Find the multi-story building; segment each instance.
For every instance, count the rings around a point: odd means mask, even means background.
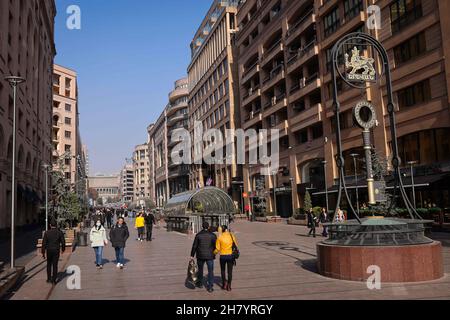
[[[71,183],[74,191],[78,193],[80,199],[85,199],[86,191],[86,168],[85,170],[86,161],[81,140],[79,122],[78,95],[77,76],[76,72],[65,67],[54,65],[53,80],[53,125],[52,132],[53,154],[53,163],[55,167],[60,163],[59,159],[62,157],[64,161],[64,170],[66,178]]]
[[[98,196],[96,203],[93,204],[98,205],[98,199],[102,199],[102,203],[106,204],[110,202],[120,202],[120,179],[119,175],[113,175],[109,176],[101,175],[96,176],[88,178],[89,182],[89,188],[94,190],[97,192]]]
[[[134,198],[134,169],[132,164],[129,164],[125,165],[121,172],[120,177],[120,193],[122,202],[125,203],[131,204],[133,202]]]
[[[144,201],[151,198],[150,197],[149,172],[150,172],[149,165],[148,147],[148,143],[136,146],[133,155],[134,186],[134,201],[140,206],[145,205]]]
[[[169,95],[169,103],[155,124],[148,127],[149,141],[150,173],[150,180],[151,196],[159,207],[163,206],[169,198],[176,194],[183,192],[189,189],[189,181],[188,177],[189,171],[189,165],[185,164],[174,164],[171,160],[171,156],[173,149],[178,143],[176,139],[172,140],[173,133],[176,135],[178,130],[188,130],[188,82],[186,77],[175,82],[175,88]]]
[[[418,191],[417,206],[425,205],[425,200],[443,207],[449,206],[449,182],[445,175],[449,170],[450,151],[449,132],[449,94],[450,84],[448,55],[450,51],[449,28],[449,2],[440,0],[393,0],[387,1],[365,0],[267,0],[263,1],[247,0],[239,5],[237,46],[239,51],[239,74],[241,98],[242,127],[257,129],[268,128],[280,130],[280,171],[272,176],[259,176],[259,166],[244,166],[245,189],[253,196],[252,204],[261,201],[266,202],[269,210],[288,216],[292,214],[292,208],[302,207],[305,194],[309,189],[315,204],[325,206],[324,191],[325,179],[331,187],[338,177],[334,156],[337,152],[335,137],[336,126],[332,106],[331,49],[338,39],[351,32],[365,32],[380,40],[388,52],[393,73],[393,83],[395,99],[398,106],[397,121],[400,151],[404,167],[410,161],[418,161],[415,174],[421,177],[423,189]],[[351,177],[355,169],[352,155],[357,158],[357,174],[363,176],[363,156],[361,131],[353,122],[352,109],[359,100],[366,99],[376,105],[379,124],[373,131],[373,141],[377,154],[384,158],[391,156],[389,124],[386,106],[386,88],[383,82],[366,90],[353,89],[338,78],[339,95],[341,104],[341,125],[346,172],[350,187],[355,192],[355,184]],[[367,9],[370,5],[377,5],[381,10],[381,28],[373,30],[366,27],[369,16]],[[366,201],[367,190],[359,188],[361,202]],[[406,184],[411,186],[409,174],[405,173]],[[323,176],[326,164],[327,177]]]
[[[51,0],[30,0],[28,1],[0,1],[0,159],[0,232],[5,231],[10,228],[11,222],[10,218],[12,190],[11,172],[12,162],[13,106],[12,89],[4,77],[11,75],[24,77],[27,81],[19,85],[17,93],[16,125],[17,123],[16,140],[16,226],[20,227],[38,222],[40,209],[45,198],[45,177],[42,165],[51,163],[52,155],[51,137],[52,101],[52,80],[53,62],[55,54],[54,35],[54,19],[56,14],[55,3]]]
[[[234,41],[237,30],[237,1],[223,1],[215,0],[198,29],[191,44],[191,61],[188,67],[189,95],[189,126],[193,142],[194,140],[195,122],[200,123],[205,132],[210,129],[217,129],[221,131],[223,139],[226,139],[226,130],[240,128],[240,122],[237,63]],[[242,184],[242,169],[236,163],[230,164],[224,155],[223,164],[208,165],[203,160],[203,152],[204,145],[203,140],[193,144],[192,151],[193,160],[196,164],[192,166],[190,178],[190,189],[211,185],[221,188],[234,197],[235,201],[241,201],[240,188]]]

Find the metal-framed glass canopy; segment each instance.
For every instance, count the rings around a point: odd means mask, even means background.
[[[184,217],[196,215],[215,215],[219,214],[224,215],[231,215],[235,213],[235,206],[233,201],[229,195],[219,188],[210,187],[199,189],[186,192],[175,195],[168,201],[164,209],[164,211],[167,216],[178,217]],[[197,212],[196,207],[200,204],[202,209],[201,212]]]

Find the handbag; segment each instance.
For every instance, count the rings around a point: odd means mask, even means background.
[[[233,260],[235,260],[239,259],[240,253],[240,252],[234,240],[234,236],[230,233],[230,235],[232,239],[233,244],[232,247],[232,252]]]
[[[195,286],[195,285],[198,280],[198,267],[195,261],[193,260],[191,260],[188,265],[187,272],[187,278],[186,282],[190,284]]]

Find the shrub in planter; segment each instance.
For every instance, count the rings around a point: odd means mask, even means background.
[[[272,217],[277,216],[277,213],[275,212],[267,212],[266,215],[268,217]]]
[[[313,210],[313,214],[318,218],[320,217],[322,210],[322,208],[320,207],[314,207]]]

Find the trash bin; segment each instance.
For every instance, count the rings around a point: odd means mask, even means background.
[[[79,232],[77,238],[77,245],[81,247],[85,247],[88,246],[88,242],[87,238],[88,234],[84,232]]]

